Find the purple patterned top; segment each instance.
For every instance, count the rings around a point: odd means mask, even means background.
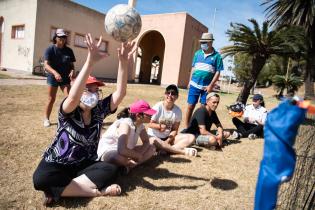
[[[58,163],[66,165],[79,163],[85,160],[96,160],[97,156],[97,148],[100,137],[101,130],[103,121],[105,117],[115,112],[115,110],[111,113],[110,107],[110,103],[112,95],[109,96],[99,101],[97,106],[91,110],[91,121],[90,125],[84,125],[81,108],[79,106],[72,112],[67,114],[62,111],[62,107],[63,101],[60,107],[58,115],[58,121],[57,132],[53,142],[51,146],[47,148],[44,154],[44,157],[47,162],[51,162]]]

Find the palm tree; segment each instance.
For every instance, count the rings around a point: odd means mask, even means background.
[[[283,96],[284,90],[287,89],[287,94],[291,96],[294,95],[294,94],[303,83],[301,78],[293,74],[291,74],[287,76],[285,75],[275,75],[273,78],[273,83],[278,93],[277,95],[279,98]]]
[[[287,53],[292,51],[290,47],[290,43],[286,43],[281,37],[281,31],[275,30],[269,30],[269,25],[268,21],[263,22],[262,29],[260,29],[258,24],[255,19],[249,19],[253,26],[253,29],[243,24],[237,23],[231,23],[231,29],[227,31],[230,41],[234,42],[234,45],[222,48],[222,53],[224,57],[236,55],[241,54],[246,54],[250,56],[252,65],[250,71],[251,77],[245,81],[242,89],[237,99],[245,105],[248,98],[251,89],[255,83],[259,74],[264,66],[267,60],[273,55],[287,55]]]
[[[301,26],[304,28],[307,39],[306,61],[305,84],[305,97],[314,97],[314,85],[313,81],[315,76],[315,17],[315,1],[313,0],[265,0],[262,5],[266,5],[267,7],[265,11],[270,19],[270,23],[280,27],[288,25],[292,25]]]

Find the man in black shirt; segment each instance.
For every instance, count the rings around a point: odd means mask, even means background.
[[[221,124],[215,111],[218,106],[220,100],[220,96],[216,93],[211,93],[207,94],[206,101],[206,105],[199,108],[195,111],[192,117],[189,125],[187,129],[182,132],[185,133],[190,133],[196,135],[196,144],[202,146],[222,146],[222,141],[230,136],[230,132],[223,131],[223,128]],[[216,135],[212,134],[210,131],[212,124],[216,124],[217,130]]]

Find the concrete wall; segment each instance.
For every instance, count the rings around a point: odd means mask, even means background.
[[[181,65],[179,69],[178,76],[179,74],[178,82],[178,86],[184,88],[188,87],[191,73],[191,69],[192,61],[195,51],[200,48],[200,45],[199,40],[202,34],[203,33],[208,31],[207,27],[206,27],[198,21],[188,14],[186,17],[186,22],[184,36],[182,52],[181,59]]]
[[[138,46],[145,34],[152,30],[158,31],[163,37],[165,41],[165,49],[163,61],[163,67],[162,72],[161,85],[177,84],[181,87],[186,88],[189,81],[193,52],[196,48],[196,40],[198,41],[202,33],[207,31],[207,27],[206,27],[193,18],[186,12],[180,13],[161,14],[151,15],[146,15],[142,16],[142,28],[140,34],[136,39]],[[143,58],[141,62],[145,62]],[[147,62],[151,62],[152,58],[151,59]],[[152,43],[153,46],[156,43]]]
[[[183,36],[185,25],[186,13],[169,13],[171,14],[166,14],[146,15],[142,16],[142,21],[143,25],[139,36],[138,35],[137,41],[138,43],[140,38],[149,31],[154,30],[160,32],[163,37],[165,41],[165,49],[163,65],[163,70],[162,74],[161,83],[163,85],[171,84],[172,83],[177,84],[178,80],[178,69],[180,68],[182,44],[183,44]],[[148,61],[151,62],[152,58]],[[144,60],[141,61],[144,62]]]
[[[1,67],[12,69],[16,69],[31,72],[33,67],[34,42],[35,32],[36,12],[37,4],[37,0],[0,0],[0,14],[4,19],[3,26],[1,56]],[[11,39],[12,25],[25,25],[25,34],[23,39]]]
[[[38,5],[38,11],[36,29],[34,62],[37,62],[38,60],[43,54],[46,48],[51,44],[50,39],[50,33],[51,27],[63,28],[70,31],[70,42],[68,46],[72,48],[76,57],[75,66],[76,70],[80,70],[85,62],[87,54],[87,49],[75,46],[74,45],[74,39],[75,33],[82,34],[91,33],[94,38],[98,38],[102,34],[103,40],[108,41],[108,52],[110,56],[101,61],[97,64],[95,66],[92,74],[97,77],[110,78],[116,78],[118,65],[117,48],[121,45],[105,33],[104,22],[105,15],[103,14],[70,1],[60,0],[39,0]]]

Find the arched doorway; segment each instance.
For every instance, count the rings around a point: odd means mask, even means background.
[[[140,39],[138,47],[138,55],[137,57],[135,81],[140,83],[151,84],[155,84],[160,85],[161,81],[163,62],[165,47],[165,41],[163,37],[160,32],[156,31],[149,31],[143,35]]]
[[[1,15],[0,20],[0,70],[1,68],[1,61],[2,53],[1,55],[2,47],[2,38],[4,23],[3,25],[4,19]]]

